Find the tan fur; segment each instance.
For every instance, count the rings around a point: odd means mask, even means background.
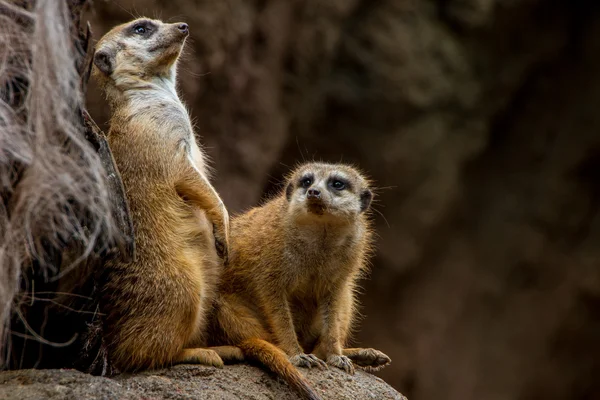
[[[140,19],[115,27],[99,41],[94,59],[95,68],[94,75],[104,89],[112,109],[111,125],[108,138],[125,187],[135,228],[137,260],[131,264],[111,263],[106,267],[101,308],[105,315],[105,332],[111,363],[120,370],[135,370],[182,362],[189,362],[221,366],[222,361],[216,352],[202,348],[206,311],[211,307],[222,264],[217,253],[223,258],[227,256],[228,238],[228,215],[220,198],[208,180],[203,154],[196,143],[189,116],[175,90],[176,62],[188,32],[180,23],[166,24],[156,20]],[[144,33],[136,32],[142,26]]]
[[[306,398],[315,398],[298,381],[301,377],[298,372],[291,377],[289,370],[283,371],[285,365],[309,367],[324,367],[326,363],[351,373],[355,370],[349,356],[359,365],[367,367],[380,367],[390,362],[386,355],[374,349],[344,349],[355,315],[355,292],[357,281],[366,270],[368,257],[371,251],[372,232],[366,213],[372,197],[368,181],[352,167],[336,164],[312,163],[301,166],[289,176],[286,190],[271,201],[232,220],[231,252],[230,263],[223,275],[216,311],[211,322],[211,339],[213,344],[239,346],[245,356],[259,361],[283,377]],[[255,349],[263,341],[277,345],[283,352],[277,353],[264,346],[262,351],[270,353],[258,357]],[[337,179],[346,187],[338,191],[332,186]]]

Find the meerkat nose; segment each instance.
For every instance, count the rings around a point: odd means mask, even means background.
[[[319,190],[317,189],[309,189],[307,193],[307,198],[312,199],[319,199],[321,196],[321,194]]]
[[[184,23],[182,23],[178,25],[178,29],[184,34],[189,32],[189,28],[188,24]]]

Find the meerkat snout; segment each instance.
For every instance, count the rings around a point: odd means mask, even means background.
[[[300,218],[315,216],[324,220],[338,219],[343,220],[352,219],[369,208],[373,195],[366,180],[353,169],[340,167],[327,164],[313,163],[296,171],[290,176],[288,185],[286,189],[286,196],[294,215]]]
[[[185,34],[188,34],[189,30],[189,28],[188,24],[184,23],[180,23],[179,25],[178,23],[178,28],[180,31],[181,32]]]
[[[320,200],[321,198],[321,194],[320,190],[312,188],[307,190],[307,199],[311,199]]]

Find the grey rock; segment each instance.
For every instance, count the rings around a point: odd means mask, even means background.
[[[111,378],[93,376],[74,370],[25,370],[9,371],[0,373],[0,399],[5,400],[73,399],[80,400],[95,399],[120,400],[183,399],[207,399],[232,400],[236,399],[257,400],[292,400],[298,398],[285,383],[256,367],[245,365],[226,366],[222,369],[192,365],[179,365],[172,368],[132,374],[124,374]],[[326,371],[301,370],[324,399],[348,400],[379,399],[407,400],[407,399],[382,380],[366,372],[357,371],[355,375],[350,375],[338,370],[330,369]]]

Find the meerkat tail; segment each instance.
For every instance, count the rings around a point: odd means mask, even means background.
[[[242,351],[246,359],[257,361],[269,370],[286,381],[290,387],[294,389],[301,397],[307,400],[321,400],[321,398],[288,359],[288,357],[278,348],[274,345],[262,339],[248,339],[239,344],[239,347]]]

